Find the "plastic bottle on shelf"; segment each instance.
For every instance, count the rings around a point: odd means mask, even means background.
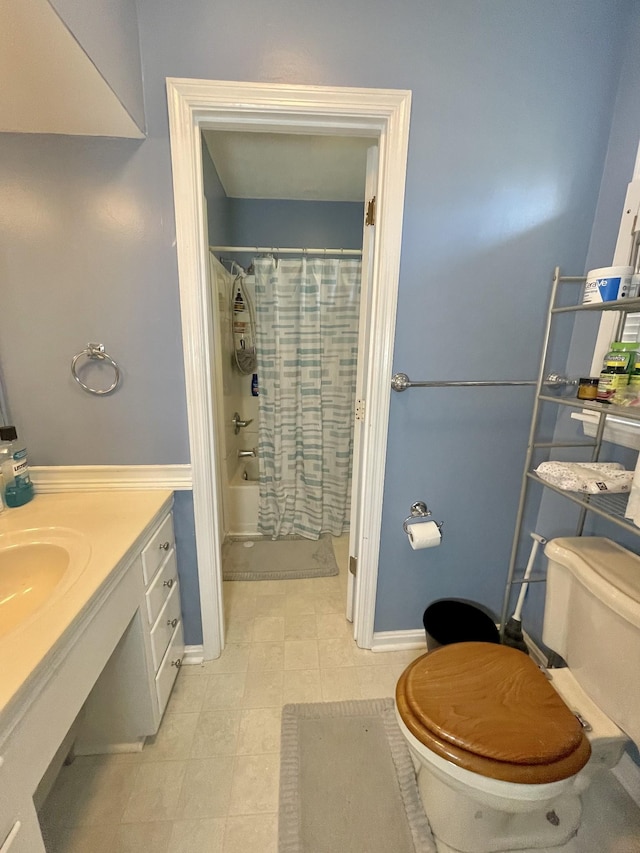
[[[251,394],[256,397],[259,396],[258,376],[256,372],[252,375],[251,388]]]
[[[629,378],[629,386],[640,396],[640,351],[635,353],[633,368]]]
[[[33,487],[28,470],[27,451],[23,444],[18,441],[16,427],[11,425],[0,427],[0,473],[2,477],[2,496],[7,507],[18,507],[30,501],[34,497]]]
[[[636,342],[613,342],[610,350],[605,357],[598,384],[596,398],[598,402],[610,403],[616,392],[626,387],[629,382],[631,372],[634,370],[640,344]]]

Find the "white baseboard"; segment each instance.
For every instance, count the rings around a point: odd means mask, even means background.
[[[166,488],[175,491],[192,490],[192,480],[191,467],[188,463],[179,465],[79,466],[30,466],[29,472],[37,493],[48,493],[74,491],[93,491]]]
[[[407,630],[380,632],[374,632],[371,651],[378,652],[396,651],[426,648],[426,637],[424,629],[411,629]]]
[[[374,632],[372,651],[377,652],[409,650],[413,649],[426,648],[426,637],[424,629],[412,629],[408,630],[381,632]],[[524,633],[524,638],[530,651],[530,655],[537,664],[546,666],[546,655],[533,641],[530,636]]]
[[[202,664],[204,660],[203,645],[190,645],[185,647],[182,661],[182,665],[198,665]]]
[[[142,751],[146,739],[143,737],[130,742],[118,743],[97,743],[89,745],[85,745],[82,747],[74,750],[75,754],[84,756],[113,754],[115,755],[122,754],[137,753]]]

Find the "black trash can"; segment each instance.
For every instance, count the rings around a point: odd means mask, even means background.
[[[427,650],[430,651],[441,646],[455,643],[473,641],[496,643],[501,642],[499,632],[492,617],[486,608],[476,602],[469,601],[462,599],[440,599],[430,604],[425,611],[423,617],[423,624],[426,632]]]

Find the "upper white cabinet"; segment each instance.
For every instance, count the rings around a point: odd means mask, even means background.
[[[134,0],[83,0],[4,0],[0,5],[0,98],[0,132],[44,133],[135,138],[145,138],[141,71]]]

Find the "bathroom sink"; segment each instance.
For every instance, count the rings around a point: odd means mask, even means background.
[[[62,528],[39,528],[0,535],[0,639],[28,621],[40,610],[57,599],[69,589],[87,565],[91,551],[90,546],[83,536],[75,531]]]

